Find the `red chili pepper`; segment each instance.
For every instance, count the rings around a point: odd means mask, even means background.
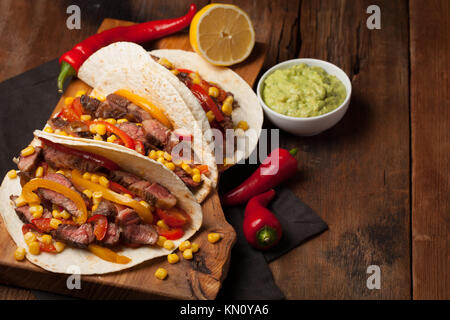
[[[107,131],[114,134],[120,138],[124,143],[125,147],[135,150],[135,141],[126,133],[125,132],[114,125],[110,123],[105,121],[96,120],[94,121],[87,121],[85,122],[89,125],[94,124],[101,124],[105,125]]]
[[[224,117],[222,113],[219,109],[217,105],[211,98],[209,95],[200,85],[191,83],[189,88],[196,97],[200,102],[205,112],[210,111],[212,111],[217,121],[220,122],[224,120]]]
[[[226,193],[222,198],[222,204],[226,206],[232,206],[244,203],[252,197],[278,185],[296,173],[298,164],[297,159],[292,156],[297,152],[296,148],[289,151],[285,149],[278,148],[271,152],[254,173],[240,185],[234,189]]]
[[[88,219],[87,222],[92,223],[90,222],[94,222],[94,233],[96,237],[96,239],[100,241],[103,240],[107,233],[108,225],[108,221],[106,217],[106,216],[99,214],[95,214],[95,215]]]
[[[244,234],[249,244],[256,248],[261,250],[268,249],[276,245],[280,241],[282,234],[282,230],[281,225],[278,220],[272,212],[266,208],[267,204],[272,200],[275,195],[275,191],[272,189],[254,197],[247,204],[244,217],[243,228]]]
[[[117,193],[123,194],[121,193],[123,193],[131,195],[133,197],[135,196],[127,189],[121,185],[113,181],[110,181],[109,184],[109,188],[113,191]]]
[[[61,93],[66,76],[75,75],[83,63],[95,52],[103,47],[115,42],[124,41],[139,43],[147,42],[155,39],[160,38],[179,31],[187,27],[190,23],[196,12],[196,8],[195,4],[191,4],[187,14],[179,18],[146,22],[130,26],[123,26],[110,29],[94,35],[84,40],[76,45],[69,51],[63,54],[60,59],[61,69],[58,79],[58,88]]]
[[[117,170],[120,168],[117,164],[110,160],[101,156],[87,152],[74,149],[67,147],[63,145],[52,142],[44,138],[39,138],[43,143],[56,149],[62,152],[68,153],[92,162],[103,167],[112,171]]]

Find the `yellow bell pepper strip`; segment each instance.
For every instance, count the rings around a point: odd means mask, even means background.
[[[143,221],[150,224],[153,220],[153,216],[150,208],[143,205],[137,201],[115,192],[99,184],[93,182],[89,180],[84,179],[81,174],[78,170],[73,170],[71,178],[72,178],[72,182],[76,185],[94,192],[98,191],[102,193],[102,197],[107,200],[126,206],[133,208],[138,214]]]
[[[146,111],[154,118],[156,119],[168,128],[172,130],[172,125],[168,119],[160,109],[152,103],[146,99],[133,93],[129,91],[124,89],[120,89],[114,93],[125,98]]]
[[[31,180],[23,186],[22,191],[22,196],[26,202],[31,203],[36,203],[40,202],[40,198],[33,192],[39,188],[49,189],[58,193],[64,196],[74,202],[77,207],[81,210],[82,214],[78,217],[75,218],[75,222],[80,225],[86,222],[87,218],[87,208],[85,203],[83,199],[80,194],[73,190],[54,181],[44,179],[40,178],[36,178]]]
[[[114,263],[122,264],[126,264],[130,262],[132,260],[131,259],[125,256],[120,255],[113,251],[107,248],[99,246],[100,245],[91,244],[87,247],[91,252],[100,258],[107,261]]]

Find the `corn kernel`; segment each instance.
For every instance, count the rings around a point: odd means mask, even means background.
[[[82,95],[86,95],[86,91],[84,90],[80,90],[76,92],[75,97],[81,97]]]
[[[51,244],[52,242],[52,236],[47,234],[46,234],[41,237],[41,241],[46,244]]]
[[[187,250],[183,251],[183,255],[184,259],[185,259],[189,260],[193,258],[193,253],[191,249],[185,249]]]
[[[208,92],[209,96],[216,98],[219,96],[219,91],[217,87],[211,86],[210,88],[209,86]]]
[[[64,210],[60,212],[60,214],[63,219],[68,219],[72,216],[71,215],[68,211]]]
[[[116,141],[117,140],[117,136],[116,136],[113,134],[107,138],[106,141],[112,143]]]
[[[66,97],[64,100],[64,104],[67,105],[67,106],[72,104],[74,100],[74,98],[72,97]]]
[[[64,131],[60,130],[60,131],[56,133],[59,135],[64,136],[68,136],[68,133]]]
[[[193,173],[192,172],[192,169],[188,164],[184,163],[183,162],[182,166],[181,166],[183,170],[189,174]]]
[[[128,122],[128,120],[124,118],[120,119],[118,119],[117,122],[117,124],[121,124],[127,122]]]
[[[89,129],[90,133],[95,134],[97,133],[96,129],[97,125],[95,124],[91,124],[89,127]]]
[[[29,212],[30,211],[31,215],[32,214],[35,219],[41,218],[43,213],[43,207],[40,205],[33,205],[35,206],[30,206]]]
[[[85,172],[82,177],[84,178],[82,179],[91,180],[91,173],[87,172]]]
[[[172,160],[172,156],[167,152],[164,152],[163,155],[164,159],[168,160],[166,161],[170,161]]]
[[[150,208],[151,207],[149,203],[143,200],[139,201],[139,203],[143,206],[147,208]]]
[[[14,258],[18,261],[20,261],[24,260],[26,252],[25,248],[19,247],[15,250],[14,254]]]
[[[201,175],[199,174],[195,174],[192,176],[192,180],[197,183],[199,183],[201,180]]]
[[[171,250],[175,248],[175,246],[172,240],[166,240],[163,245],[164,248],[168,250]]]
[[[27,147],[21,151],[21,155],[25,157],[31,155],[35,152],[35,150],[33,146],[29,146]]]
[[[56,250],[58,253],[62,252],[65,248],[65,244],[62,242],[56,241],[54,244],[54,246]]]
[[[86,188],[83,192],[83,194],[85,194],[90,200],[92,196],[92,191],[87,189]]]
[[[55,210],[52,211],[52,214],[53,218],[58,219],[59,219],[63,216],[61,216],[61,212],[55,209]]]
[[[162,164],[166,163],[165,162],[165,159],[163,157],[159,157],[157,160],[157,162],[161,163]]]
[[[96,183],[100,182],[99,181],[100,176],[96,174],[92,174],[91,177],[91,182]]]
[[[167,238],[163,236],[159,236],[157,241],[157,245],[161,247],[163,247],[165,242],[167,239]]]
[[[93,137],[94,140],[99,141],[104,141],[101,135],[97,134]]]
[[[155,273],[155,277],[161,280],[164,280],[167,276],[167,270],[163,268],[158,268]]]
[[[174,264],[178,262],[179,262],[179,258],[177,254],[173,253],[174,254],[169,254],[167,257],[167,259],[170,264]]]
[[[149,158],[155,160],[157,159],[156,151],[155,150],[151,150],[148,155]]]
[[[193,83],[196,84],[201,84],[201,80],[199,75],[196,73],[190,73],[189,75],[191,78]]]
[[[104,194],[100,191],[95,191],[97,192],[94,192],[92,196],[93,200],[94,205],[95,204],[99,204],[101,202],[103,195]]]
[[[163,157],[164,157],[164,151],[160,150],[156,151],[156,154],[158,158]]]
[[[196,175],[196,174],[200,175],[200,170],[197,168],[193,168],[192,171],[192,175]]]
[[[39,255],[40,253],[40,246],[39,242],[35,241],[29,243],[29,250],[30,254],[35,255]]]
[[[17,207],[21,207],[27,204],[27,203],[21,194],[19,197],[14,200],[14,202]]]
[[[224,103],[227,103],[231,105],[233,104],[234,100],[233,96],[229,95],[228,95],[224,101]]]
[[[167,229],[169,228],[165,222],[163,221],[165,220],[158,220],[157,222],[157,226],[163,229]]]
[[[214,243],[218,242],[221,238],[221,235],[218,233],[209,233],[208,236],[208,240],[210,243]]]
[[[99,184],[104,187],[108,188],[109,186],[109,181],[106,177],[102,176],[100,176],[99,180]]]
[[[232,109],[232,105],[228,103],[223,103],[222,107],[221,108],[222,111],[225,115],[230,116],[231,116],[233,110]]]
[[[113,125],[115,125],[117,123],[116,119],[112,118],[109,118],[105,120],[107,122]]]
[[[32,242],[37,240],[37,235],[32,232],[28,232],[24,235],[24,239],[27,244],[28,244]]]
[[[103,124],[97,124],[96,129],[97,134],[101,135],[105,135],[106,133],[106,126]]]
[[[98,204],[94,204],[91,209],[91,212],[95,212],[98,208]]]
[[[64,174],[66,173],[62,170],[59,170],[55,172],[57,173],[56,174],[66,175]]]
[[[206,114],[207,118],[209,122],[213,122],[215,120],[215,116],[213,112],[212,111],[208,111]]]
[[[192,242],[191,247],[192,252],[196,253],[196,251],[197,253],[199,249],[199,245],[197,243],[193,243]]]
[[[166,162],[168,163],[165,163],[165,165],[169,170],[173,171],[175,170],[175,166],[174,163],[170,162]]]
[[[184,250],[189,249],[191,248],[191,244],[190,241],[186,240],[186,241],[181,242],[179,246],[179,250],[182,251],[186,251]]]
[[[84,115],[84,114],[80,116],[81,121],[90,121],[92,119],[91,115]]]
[[[133,198],[131,194],[127,193],[124,193],[123,195],[128,198],[132,199]]]
[[[241,129],[245,131],[248,130],[248,126],[249,127],[247,122],[242,120],[240,121],[239,121],[236,127],[236,129]]]
[[[37,178],[41,178],[43,175],[44,170],[42,166],[40,166],[36,169],[35,173],[35,177]]]
[[[54,133],[54,130],[49,126],[48,126],[44,128],[44,131],[48,133]]]
[[[178,75],[180,72],[176,69],[174,69],[170,71],[175,75]]]
[[[60,224],[61,224],[61,221],[58,219],[54,219],[53,217],[50,221],[50,225],[53,229],[57,229]]]
[[[17,173],[16,170],[12,169],[14,170],[7,171],[9,172],[7,174],[10,179],[15,179],[17,177]]]
[[[173,67],[172,63],[168,60],[165,58],[160,58],[158,62],[160,63],[158,64],[160,64],[168,68],[168,69],[172,69]]]

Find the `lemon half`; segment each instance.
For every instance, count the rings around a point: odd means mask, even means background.
[[[255,32],[251,21],[248,15],[241,9],[235,5],[223,4],[210,4],[201,9],[194,17],[191,23],[189,36],[191,45],[195,52],[196,52],[209,62],[215,65],[224,66],[229,66],[243,61],[250,55],[255,43]]]

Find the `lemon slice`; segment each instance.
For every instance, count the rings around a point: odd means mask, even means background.
[[[229,66],[240,62],[244,60],[250,55],[255,43],[255,32],[251,21],[247,14],[241,9],[235,5],[223,4],[211,4],[206,6],[195,15],[191,23],[190,30],[190,42],[194,50],[205,59],[212,64],[222,66]]]

